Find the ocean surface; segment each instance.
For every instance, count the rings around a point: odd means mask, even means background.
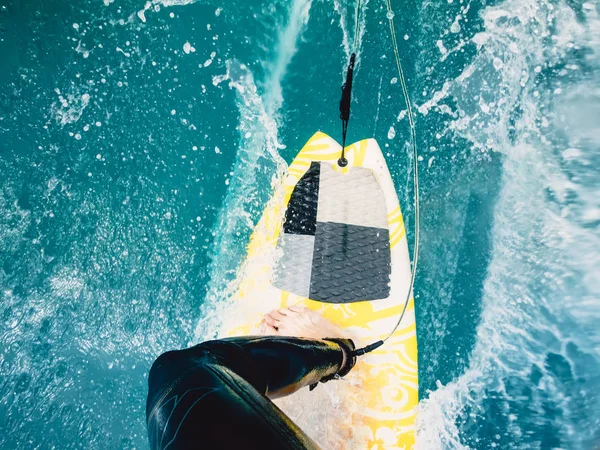
[[[392,50],[384,0],[335,0],[76,0],[0,0],[0,449],[147,449],[144,411],[148,369],[157,355],[166,350],[186,346],[216,336],[220,306],[227,300],[250,233],[277,179],[306,140],[319,129],[340,140],[339,99],[343,73],[352,50],[358,54],[348,141],[375,136],[384,151],[399,194],[411,242],[414,216],[411,152],[408,121]],[[421,252],[415,289],[419,350],[420,395],[418,449],[600,449],[600,5],[593,0],[393,1],[394,20],[415,117],[421,185]]]

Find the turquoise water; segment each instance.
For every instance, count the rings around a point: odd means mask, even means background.
[[[144,0],[20,1],[0,2],[0,180],[0,447],[9,449],[146,448],[144,409],[147,370],[158,353],[213,337],[250,232],[271,191],[271,183],[317,128],[339,139],[338,104],[343,71],[355,37],[353,0],[278,0],[270,1]],[[442,2],[392,2],[407,82],[415,109],[421,172],[421,256],[416,285],[420,367],[419,447],[425,449],[588,449],[600,446],[600,276],[600,187],[598,174],[600,141],[600,21],[597,3],[576,1],[509,0],[473,2],[451,0]],[[407,118],[393,61],[384,1],[363,0],[349,141],[375,136],[385,152],[409,225],[413,218],[410,150]]]

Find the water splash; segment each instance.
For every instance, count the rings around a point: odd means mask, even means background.
[[[57,87],[55,91],[59,99],[51,105],[50,113],[56,123],[64,127],[65,125],[75,123],[80,119],[90,100],[90,95],[87,93],[81,93],[74,91],[68,94],[63,94]]]
[[[364,35],[366,31],[366,19],[368,0],[354,0],[354,14],[348,15],[349,5],[344,4],[343,0],[333,0],[334,11],[339,15],[339,25],[342,32],[342,47],[344,48],[345,58],[344,66],[347,65],[353,52],[357,53],[357,66],[360,61],[360,52]],[[358,34],[357,36],[356,19],[359,15]]]
[[[268,81],[265,87],[266,91],[263,96],[266,113],[271,116],[276,116],[282,105],[283,99],[281,83],[285,75],[288,66],[297,50],[297,41],[308,22],[310,9],[312,0],[295,0],[290,7],[289,18],[287,25],[279,32],[278,41],[277,55],[271,69]]]
[[[600,397],[588,386],[600,377],[597,330],[599,287],[594,273],[600,262],[597,174],[593,172],[598,163],[598,124],[584,120],[599,109],[598,82],[598,12],[589,6],[573,7],[566,3],[528,2],[509,0],[483,11],[484,30],[470,41],[479,49],[472,63],[454,80],[449,81],[419,109],[422,114],[434,110],[453,117],[446,132],[468,139],[476,149],[503,153],[503,185],[494,214],[492,258],[484,288],[483,310],[470,362],[463,376],[439,388],[420,404],[418,444],[422,448],[589,448],[598,440]]]
[[[277,151],[283,146],[278,142],[278,113],[283,101],[281,86],[287,67],[296,51],[297,40],[308,21],[311,1],[307,0],[295,0],[290,7],[288,23],[280,33],[277,54],[265,86],[265,92],[262,96],[258,93],[253,75],[245,65],[235,61],[228,61],[226,74],[213,78],[213,84],[218,85],[227,80],[230,88],[235,89],[240,119],[238,127],[240,134],[240,142],[230,186],[214,230],[215,239],[208,292],[194,337],[196,341],[216,336],[227,301],[236,290],[235,282],[239,267],[245,254],[245,245],[275,185],[288,167]]]
[[[146,11],[160,11],[161,6],[165,7],[182,6],[192,4],[197,2],[199,0],[153,0],[149,1],[146,1],[143,8],[137,12],[137,15],[142,22],[146,23]],[[104,0],[106,7],[115,0]]]

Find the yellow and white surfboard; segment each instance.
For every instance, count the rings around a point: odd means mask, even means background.
[[[303,305],[318,311],[328,320],[347,330],[353,337],[358,348],[384,338],[391,332],[403,308],[410,284],[411,272],[405,229],[398,198],[382,152],[374,139],[363,140],[346,147],[347,167],[337,165],[342,146],[325,134],[318,131],[306,144],[291,164],[281,186],[277,187],[251,237],[246,260],[240,272],[232,310],[224,320],[223,326],[229,336],[253,334],[265,312],[290,305]],[[418,399],[417,347],[413,298],[411,299],[401,325],[383,347],[359,358],[355,367],[345,379],[321,385],[311,393],[295,394],[279,404],[283,410],[324,448],[369,449],[410,449],[414,445],[416,410]],[[311,427],[310,420],[318,411],[309,412],[318,399],[320,409],[330,408],[325,426]]]

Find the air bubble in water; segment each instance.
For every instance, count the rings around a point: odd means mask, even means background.
[[[388,139],[394,139],[395,135],[396,137],[396,132],[394,126],[391,126],[388,132],[388,136],[387,134]]]

